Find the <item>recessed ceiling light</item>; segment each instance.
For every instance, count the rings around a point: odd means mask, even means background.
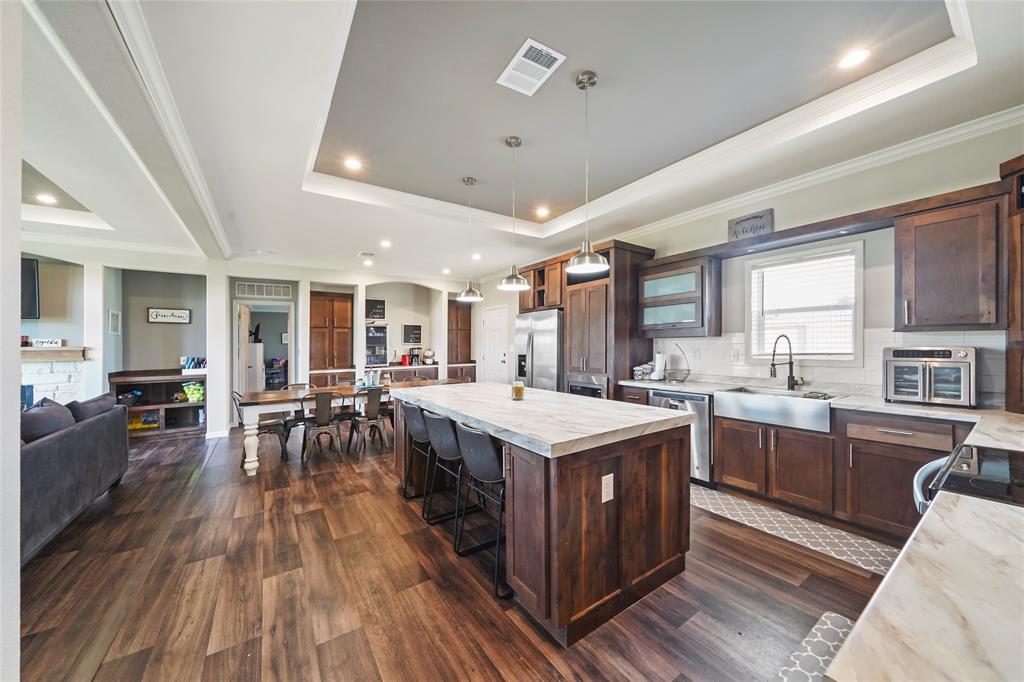
[[[384,248],[389,248],[393,245],[392,244],[390,240],[385,239],[380,241],[380,246]]]
[[[57,203],[57,199],[53,195],[47,194],[37,194],[35,197],[36,200],[44,204],[53,205]]]
[[[546,206],[541,206],[536,209],[536,216],[543,218],[549,216],[549,210]]]
[[[481,255],[479,253],[475,253],[471,256],[474,261],[478,261],[481,259]]]
[[[349,157],[344,160],[345,167],[351,170],[360,170],[363,166],[362,162],[358,159],[353,157]]]
[[[870,50],[863,48],[856,48],[851,50],[839,61],[838,66],[844,69],[848,69],[860,64],[867,60],[871,53]]]
[[[452,271],[448,268],[444,268],[442,271],[442,274],[447,275],[449,275],[451,272]]]
[[[363,265],[368,267],[373,265],[373,261],[370,259],[366,259],[364,260],[363,261]]]

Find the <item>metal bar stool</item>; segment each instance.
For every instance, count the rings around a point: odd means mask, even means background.
[[[271,434],[277,436],[280,443],[282,460],[287,461],[288,457],[287,452],[287,439],[285,421],[276,414],[268,415],[260,415],[258,425],[257,435],[264,434]],[[232,391],[232,399],[239,425],[243,425],[244,421],[240,404],[243,395],[236,391]],[[245,457],[244,448],[242,455],[240,466],[244,466]]]
[[[306,416],[302,451],[301,458],[305,462],[308,443],[311,438],[315,441],[318,449],[322,451],[320,438],[324,433],[329,436],[329,449],[334,443],[334,435],[337,434],[337,448],[340,456],[342,447],[341,424],[334,413],[332,405],[333,400],[345,398],[342,394],[324,391],[305,395],[301,400],[303,412]]]
[[[429,435],[427,431],[422,409],[418,406],[408,403],[402,403],[402,412],[407,432],[411,441],[411,447],[405,462],[402,492],[403,497],[407,499],[414,499],[422,495],[410,495],[409,490],[412,467],[413,456],[414,452],[425,458],[427,468],[431,463],[431,449]]]
[[[427,523],[432,525],[455,518],[456,511],[437,514],[432,514],[432,506],[438,470],[448,473],[456,479],[456,503],[461,490],[462,476],[462,457],[453,421],[446,417],[424,410],[422,413],[433,455],[433,464],[428,463],[422,517]],[[480,506],[475,509],[466,511],[480,511]]]
[[[495,596],[500,599],[511,598],[513,591],[499,589],[499,577],[501,561],[502,524],[505,507],[505,479],[501,447],[489,434],[458,424],[456,430],[464,465],[468,474],[465,492],[461,497],[461,504],[457,503],[456,512],[455,551],[461,557],[495,546],[495,558],[493,582]],[[465,510],[471,490],[481,497],[497,505],[498,511],[495,536],[493,540],[486,541],[469,548],[463,548],[462,543],[465,521]]]
[[[348,451],[352,453],[352,439],[355,434],[357,451],[361,455],[365,448],[367,435],[372,438],[375,431],[385,449],[389,447],[385,424],[386,415],[381,412],[381,401],[382,389],[378,387],[359,392],[356,397],[365,395],[365,401],[362,406],[362,411],[355,414],[351,421],[351,427],[348,442]]]

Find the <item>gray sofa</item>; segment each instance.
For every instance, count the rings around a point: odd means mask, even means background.
[[[22,567],[95,499],[120,481],[126,470],[128,461],[127,410],[123,405],[113,405],[113,396],[102,396],[92,401],[61,406],[57,403],[41,401],[24,413],[22,419],[21,474],[21,561]],[[39,412],[48,408],[51,414],[40,419]],[[50,431],[56,424],[58,428],[43,435],[39,433]],[[71,415],[71,423],[67,423],[67,415]]]

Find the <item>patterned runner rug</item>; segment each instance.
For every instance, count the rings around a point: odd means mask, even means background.
[[[818,621],[786,664],[779,672],[777,680],[781,682],[817,682],[823,679],[825,672],[853,627],[853,621],[837,613],[826,612]]]

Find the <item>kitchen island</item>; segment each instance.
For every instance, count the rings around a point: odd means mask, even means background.
[[[689,543],[689,426],[695,416],[676,411],[527,388],[525,401],[512,401],[508,384],[465,383],[391,390],[396,403],[396,467],[402,472],[411,451],[400,404],[406,402],[486,432],[504,443],[507,511],[507,583],[513,588],[515,602],[563,646],[570,645],[683,570]],[[422,489],[422,457],[413,457],[415,485]]]

